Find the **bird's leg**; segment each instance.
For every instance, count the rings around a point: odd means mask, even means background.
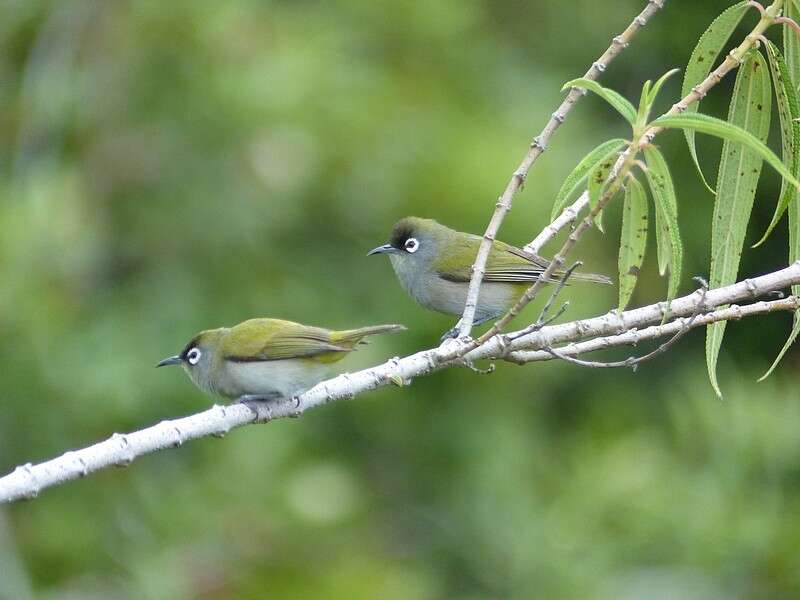
[[[274,391],[263,394],[245,394],[236,399],[236,403],[241,403],[243,404],[259,402],[267,402],[280,400],[284,397],[281,393]]]
[[[449,339],[454,339],[458,337],[458,333],[460,329],[461,319],[450,329],[443,334],[440,338],[440,344]]]
[[[451,339],[457,339],[461,324],[461,318],[455,325],[455,326],[443,334],[440,339],[440,344],[446,340]],[[478,326],[500,315],[494,315],[490,314],[481,318],[476,316],[473,322],[473,327]]]
[[[269,403],[283,399],[283,395],[276,391],[263,394],[245,394],[236,399],[235,403],[242,404],[252,411],[256,418],[260,420],[263,419],[268,421],[272,419],[272,415]],[[262,417],[261,410],[262,408],[266,409],[267,414],[265,419]]]

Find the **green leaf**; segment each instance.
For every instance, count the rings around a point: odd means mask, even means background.
[[[644,129],[655,101],[656,100],[661,88],[670,77],[679,71],[679,69],[672,69],[660,77],[653,86],[649,79],[643,84],[637,115],[637,127]]]
[[[795,89],[800,88],[800,38],[792,29],[784,27],[784,42],[786,50],[788,75]],[[791,264],[800,258],[800,202],[796,201],[789,205],[789,242],[788,259]],[[786,16],[798,22],[800,18],[800,0],[791,0],[786,7]],[[793,295],[800,296],[800,285],[794,285],[791,289]],[[800,146],[797,141],[795,145],[796,152],[795,159],[800,158]],[[795,314],[795,320],[800,320],[800,311]],[[793,114],[794,118],[799,118],[800,114]],[[800,105],[797,112],[800,113]]]
[[[659,210],[655,211],[655,224],[657,251],[657,259],[659,275],[663,277],[666,274],[670,264],[671,252],[670,228]]]
[[[702,114],[682,114],[671,116],[663,116],[653,121],[650,125],[668,128],[690,129],[746,145],[750,149],[756,152],[771,166],[791,184],[796,187],[800,188],[800,182],[773,152],[761,141],[746,131],[737,126],[722,120]]]
[[[737,275],[747,227],[763,162],[762,157],[751,149],[751,145],[726,139],[723,145],[718,177],[718,192],[715,203],[712,223],[710,276],[709,282],[711,289],[734,283]],[[738,72],[728,114],[729,122],[754,136],[765,142],[769,133],[771,96],[768,67],[760,52],[750,51]],[[716,375],[716,367],[726,325],[725,320],[708,325],[706,339],[706,359],[710,381],[717,395],[722,397]]]
[[[656,100],[661,88],[668,79],[680,71],[681,70],[676,68],[667,72],[659,78],[649,91],[647,100],[649,105],[653,106],[652,105]]]
[[[628,181],[625,191],[619,255],[618,261],[619,277],[619,311],[623,311],[627,305],[637,282],[644,258],[648,229],[648,206],[646,193],[644,188],[639,181],[632,177]]]
[[[584,78],[578,78],[568,82],[562,87],[562,91],[574,87],[586,89],[595,93],[599,96],[604,99],[628,121],[632,126],[636,121],[636,110],[632,104],[625,98],[615,91],[604,87],[592,80]]]
[[[680,97],[685,97],[692,89],[707,77],[720,53],[748,9],[747,1],[742,1],[728,8],[716,18],[701,36],[691,55],[686,68]],[[705,178],[698,161],[695,141],[694,130],[686,130],[685,135],[689,151],[702,181],[711,192],[715,193]],[[699,110],[699,101],[687,108],[686,113],[691,113]]]
[[[617,138],[605,142],[596,147],[584,157],[567,177],[558,192],[556,197],[551,215],[551,221],[554,220],[565,207],[571,198],[582,186],[583,182],[591,171],[611,152],[618,152],[626,143],[624,139]]]
[[[613,149],[606,154],[592,169],[589,174],[588,179],[589,209],[593,210],[599,202],[605,189],[607,180],[617,159],[618,149]],[[600,231],[603,232],[602,220],[602,210],[595,218],[595,223]]]
[[[642,124],[646,123],[652,106],[650,91],[652,86],[652,80],[646,80],[643,85],[640,98],[637,114],[637,123]]]
[[[800,157],[796,151],[798,142],[800,142],[800,123],[794,120],[799,116],[797,94],[789,74],[788,68],[783,56],[777,47],[770,40],[765,41],[777,101],[780,123],[783,164],[790,168],[793,175],[800,180]],[[774,215],[764,235],[753,247],[758,246],[764,242],[777,224],[791,201],[796,197],[796,189],[788,185],[784,179]],[[792,36],[794,32],[789,31]]]
[[[657,245],[661,248],[669,248],[668,261],[664,266],[669,268],[669,277],[667,301],[668,305],[675,296],[680,282],[683,252],[680,237],[677,216],[677,202],[673,182],[665,159],[660,151],[654,145],[646,146],[643,152],[647,166],[647,177],[655,205]],[[659,254],[666,255],[666,251],[659,250]]]
[[[800,318],[799,320],[796,311],[794,318],[794,325],[787,340],[770,367],[758,380],[759,382],[765,380],[774,370],[778,365],[788,350],[795,341],[800,333]]]
[[[785,26],[783,30],[784,40],[784,49],[788,79],[792,84],[785,86],[796,92],[800,83],[800,39],[792,29]],[[788,205],[789,242],[788,255],[789,263],[793,263],[800,258],[800,202],[796,200]],[[800,311],[795,311],[793,327],[787,340],[770,367],[758,381],[766,379],[775,369],[800,333]],[[786,3],[785,12],[786,16],[796,21],[800,18],[800,6],[796,0]],[[795,161],[800,155],[798,148],[798,138],[794,136]],[[794,285],[791,289],[793,295],[800,295],[800,285]],[[798,118],[797,112],[793,112],[793,118]],[[797,128],[797,123],[793,121],[793,126]],[[796,129],[792,131],[796,134]]]
[[[784,53],[788,69],[794,85],[794,89],[797,90],[800,83],[800,77],[797,76],[800,74],[800,39],[796,33],[788,27],[783,27],[783,41]],[[785,16],[798,22],[800,18],[800,4],[794,0],[786,3],[784,10]]]

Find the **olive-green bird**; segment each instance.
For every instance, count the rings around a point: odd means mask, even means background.
[[[200,332],[186,345],[180,354],[162,360],[157,366],[181,365],[195,385],[207,393],[244,402],[276,400],[282,398],[291,398],[309,389],[329,376],[329,367],[349,354],[365,337],[381,333],[402,331],[406,327],[394,324],[365,327],[351,330],[335,331],[279,319],[258,318],[245,321],[233,327],[213,329]]]
[[[460,316],[463,312],[472,269],[482,237],[454,230],[429,219],[407,217],[394,224],[389,243],[373,249],[367,255],[388,254],[395,272],[403,288],[421,305],[435,311]],[[475,316],[475,325],[498,317],[506,312],[550,264],[546,259],[500,241],[494,241],[487,261],[484,278],[480,290]],[[613,283],[603,275],[574,273],[569,279],[607,284]],[[556,271],[556,280],[563,276],[563,271]],[[458,326],[444,336],[455,334]]]

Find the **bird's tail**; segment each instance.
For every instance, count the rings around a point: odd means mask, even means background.
[[[569,280],[581,281],[611,285],[613,282],[610,278],[604,275],[596,274],[587,274],[574,272],[570,275]],[[563,273],[561,273],[559,278],[563,277]]]
[[[406,330],[405,326],[397,324],[387,324],[383,325],[369,326],[356,329],[331,332],[331,341],[336,344],[352,348],[357,344],[365,337],[377,334],[386,333],[393,333]]]

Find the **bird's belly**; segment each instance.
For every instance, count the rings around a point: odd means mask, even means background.
[[[469,283],[453,282],[437,277],[417,299],[423,306],[436,311],[459,316],[463,313]],[[515,284],[497,283],[484,283],[481,285],[476,312],[476,320],[480,321],[499,316],[509,309],[522,293]]]
[[[225,368],[225,372],[216,391],[223,396],[230,398],[237,398],[245,394],[260,395],[271,395],[276,393],[288,399],[309,389],[327,377],[329,371],[327,366],[310,360],[298,359],[288,359],[286,360],[243,362],[228,362]]]

